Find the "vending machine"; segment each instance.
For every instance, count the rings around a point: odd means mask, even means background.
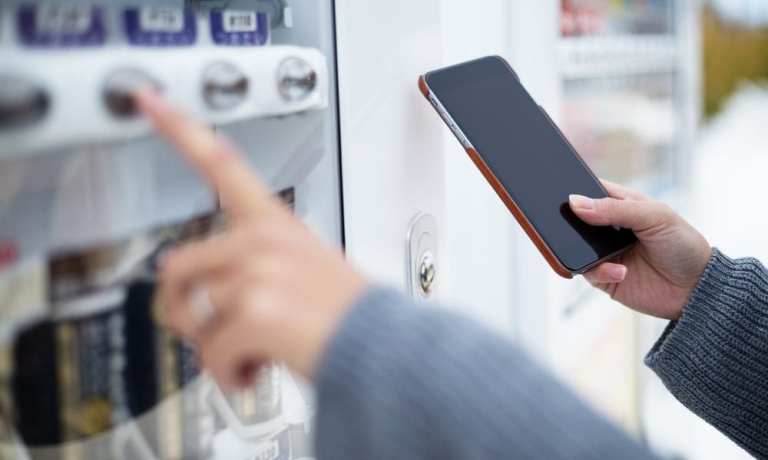
[[[366,2],[319,0],[13,0],[0,2],[0,459],[311,459],[312,389],[277,363],[259,371],[253,387],[236,394],[223,394],[198,366],[192,349],[161,327],[162,310],[155,301],[157,258],[166,248],[210,235],[221,223],[215,196],[152,130],[133,105],[132,90],[148,85],[237,143],[270,186],[313,230],[342,250],[371,277],[396,285],[421,300],[437,295],[443,172],[440,157],[441,138],[435,124],[416,137],[412,130],[431,116],[415,90],[416,74],[440,64],[440,57],[425,51],[440,44],[434,9],[440,2]]]

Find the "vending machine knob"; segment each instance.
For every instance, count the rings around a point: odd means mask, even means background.
[[[148,75],[140,70],[132,69],[122,69],[112,73],[107,79],[103,92],[104,103],[108,109],[115,117],[123,119],[137,116],[138,110],[134,101],[134,93],[138,90],[144,87],[153,87],[158,90],[161,89],[160,85]]]
[[[203,77],[203,96],[208,106],[215,110],[222,110],[231,109],[241,104],[245,99],[249,90],[249,81],[246,75],[233,65],[226,63],[216,63],[209,66],[205,71]]]
[[[50,108],[50,97],[44,89],[36,84],[20,77],[5,75],[0,75],[0,128],[13,128],[32,124],[43,118]]]
[[[279,91],[284,100],[288,102],[296,102],[305,99],[314,92],[317,86],[318,78],[317,73],[310,63],[302,59],[295,57],[291,57],[284,60],[280,65],[278,71],[278,83]]]

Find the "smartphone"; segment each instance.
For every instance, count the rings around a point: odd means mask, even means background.
[[[492,56],[429,72],[419,78],[419,88],[458,139],[473,161],[556,273],[566,278],[571,278],[621,254],[637,241],[632,231],[611,226],[597,227],[583,223],[569,208],[569,194],[578,194],[594,198],[608,197],[606,190],[548,115],[531,97],[510,65],[501,57]]]

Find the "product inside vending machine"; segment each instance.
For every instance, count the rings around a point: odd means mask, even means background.
[[[0,2],[0,458],[41,459],[311,459],[312,393],[277,362],[259,369],[253,387],[236,394],[223,394],[197,365],[195,350],[162,327],[163,307],[155,300],[157,260],[166,249],[209,236],[227,224],[214,195],[162,140],[158,139],[134,106],[131,94],[141,86],[152,85],[168,99],[237,143],[272,188],[300,217],[333,244],[342,245],[333,2],[294,0],[160,0],[15,0]]]

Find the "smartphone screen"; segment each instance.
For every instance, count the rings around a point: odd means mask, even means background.
[[[499,57],[489,57],[429,73],[425,77],[427,85],[453,119],[455,123],[559,261],[572,273],[580,273],[599,261],[619,252],[636,241],[633,232],[612,227],[596,227],[585,224],[571,211],[568,202],[570,194],[579,194],[594,198],[606,197],[607,193],[594,175],[547,115],[530,96],[506,61]]]

